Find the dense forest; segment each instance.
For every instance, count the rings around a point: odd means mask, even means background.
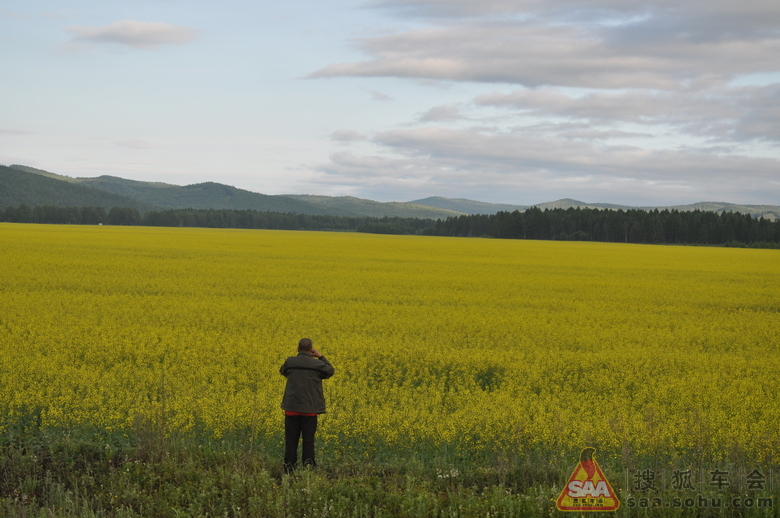
[[[136,209],[115,207],[108,211],[101,207],[63,207],[40,205],[33,208],[23,204],[0,212],[0,221],[36,223],[129,225],[184,227],[350,231],[389,234],[412,234],[463,237],[486,237],[512,239],[571,240],[660,244],[695,244],[780,248],[780,220],[773,221],[733,212],[684,211],[668,210],[661,211],[592,209],[588,208],[548,209],[531,208],[524,211],[500,212],[494,215],[466,215],[439,220],[395,217],[353,217],[266,212],[250,210],[178,209],[140,212]]]
[[[544,210],[534,207],[525,211],[501,212],[494,215],[461,216],[437,221],[431,234],[445,236],[480,236],[515,239],[578,240],[590,241],[664,244],[707,244],[720,245],[738,243],[780,243],[780,220],[773,221],[733,212],[725,212],[660,210],[619,210],[579,208]]]
[[[107,211],[102,207],[61,207],[49,205],[40,205],[33,208],[23,204],[18,207],[7,207],[5,211],[0,211],[0,221],[28,223],[81,224],[133,225],[150,226],[291,230],[314,230],[351,231],[390,234],[422,234],[427,229],[432,229],[436,221],[430,219],[391,217],[355,217],[269,212],[250,210],[208,209],[172,209],[160,211],[147,211],[141,214],[137,209],[115,207]]]

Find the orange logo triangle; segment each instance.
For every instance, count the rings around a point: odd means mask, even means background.
[[[584,449],[580,456],[580,460],[562,491],[556,503],[556,507],[562,511],[614,511],[618,509],[620,503],[616,494],[593,456],[595,449],[590,447]]]

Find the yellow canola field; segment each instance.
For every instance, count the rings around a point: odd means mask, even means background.
[[[0,416],[42,408],[44,426],[93,426],[130,431],[141,422],[155,422],[169,432],[203,428],[217,434],[247,428],[270,440],[281,436],[280,400],[285,380],[277,371],[302,336],[308,336],[336,367],[336,376],[325,382],[328,410],[317,435],[333,451],[421,445],[469,450],[577,449],[589,444],[615,452],[744,454],[761,461],[780,454],[780,255],[779,251],[567,242],[520,241],[302,232],[0,224]]]

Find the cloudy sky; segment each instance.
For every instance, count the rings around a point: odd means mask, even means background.
[[[0,7],[0,164],[24,164],[71,176],[113,175],[139,180],[186,184],[215,181],[266,194],[296,193],[355,196],[383,201],[407,201],[432,195],[525,205],[569,197],[585,201],[643,205],[722,201],[753,204],[780,204],[780,2],[773,0],[331,0],[246,1],[156,0],[6,0]]]

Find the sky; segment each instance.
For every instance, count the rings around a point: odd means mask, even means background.
[[[780,205],[780,3],[776,0],[333,0],[244,1],[160,0],[7,0],[0,4],[0,165],[22,164],[73,177],[113,176],[183,185],[212,181],[266,194],[311,194],[360,197],[381,201],[408,201],[433,196],[527,205],[564,198],[639,206],[718,201]]]

